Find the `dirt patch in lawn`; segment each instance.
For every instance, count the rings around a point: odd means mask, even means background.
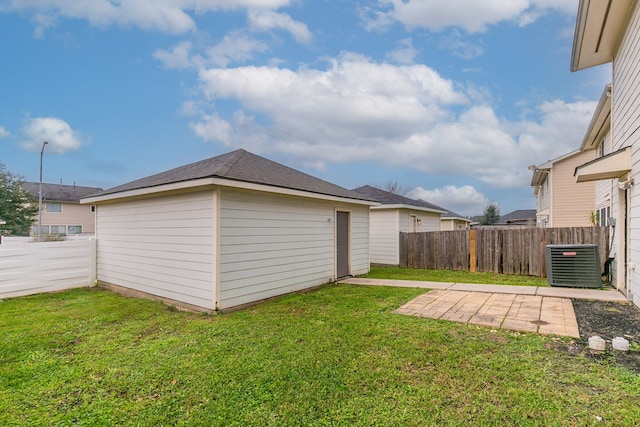
[[[580,338],[568,343],[566,350],[571,354],[577,354],[582,353],[595,362],[606,363],[615,361],[617,365],[624,366],[640,374],[640,308],[631,303],[611,302],[574,299],[572,301],[579,329]],[[596,335],[606,340],[606,351],[602,354],[593,354],[589,348],[588,339]],[[623,337],[631,343],[631,350],[627,352],[616,351],[612,350],[611,340],[617,337]]]

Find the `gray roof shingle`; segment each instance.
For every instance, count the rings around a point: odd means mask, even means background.
[[[371,186],[365,185],[352,190],[364,195],[384,205],[403,205],[424,208],[444,213],[446,209],[425,201],[423,200],[417,200],[413,199]]]
[[[92,187],[87,187],[72,185],[67,185],[46,183],[42,183],[42,190],[43,200],[61,202],[70,202],[79,203],[80,199],[93,195],[102,191],[102,188]],[[35,199],[38,199],[39,195],[39,182],[23,182],[22,187],[30,192]]]
[[[179,167],[108,189],[93,196],[103,196],[133,190],[155,187],[168,184],[207,178],[219,178],[297,190],[313,193],[359,200],[373,201],[363,195],[296,170],[241,149],[239,149],[228,153]]]

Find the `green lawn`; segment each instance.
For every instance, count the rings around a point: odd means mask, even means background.
[[[567,340],[392,314],[393,310],[425,290],[404,288],[328,285],[312,292],[287,296],[244,310],[217,316],[179,312],[157,302],[127,298],[97,288],[83,289],[0,301],[0,426],[82,425],[93,426],[134,425],[343,426],[578,425],[632,425],[640,420],[640,376],[614,365],[594,363],[581,356],[570,356],[554,348],[565,345]]]
[[[509,275],[485,272],[475,272],[463,271],[441,270],[412,269],[393,267],[371,267],[370,273],[361,277],[385,279],[411,280],[428,281],[479,284],[497,284],[508,285],[529,286],[550,287],[545,278],[531,276]]]

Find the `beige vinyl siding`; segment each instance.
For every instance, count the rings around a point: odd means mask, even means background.
[[[416,232],[425,232],[440,231],[440,220],[441,214],[437,213],[428,212],[420,211],[415,211],[415,216],[421,220],[421,224],[417,226]]]
[[[62,206],[62,212],[58,213],[45,212],[45,202],[43,202],[42,225],[61,225],[66,227],[70,225],[75,226],[79,225],[82,226],[82,234],[93,234],[95,231],[95,225],[94,214],[91,210],[91,206],[87,205],[81,205],[77,203],[60,202]],[[58,202],[50,202],[54,204]]]
[[[416,210],[406,209],[399,209],[399,232],[419,232],[440,231],[440,214]],[[421,224],[414,226],[414,218],[417,218],[421,220]]]
[[[214,258],[214,214],[215,206],[214,191],[208,191],[143,199],[98,205],[97,246],[97,274],[98,280],[166,298],[214,310]]]
[[[376,264],[399,265],[399,211],[396,209],[372,209],[370,213],[370,262]]]
[[[469,228],[469,222],[461,220],[455,219],[440,220],[440,231],[465,230]]]
[[[538,211],[541,212],[550,209],[551,205],[550,188],[551,183],[551,179],[548,175],[541,186],[539,191],[538,202]]]
[[[456,230],[459,225],[460,224],[457,225],[455,220],[449,219],[445,220],[441,220],[440,225],[440,231],[449,231]]]
[[[614,143],[616,149],[632,145],[632,177],[636,183],[640,183],[640,48],[640,3],[635,3],[627,28],[613,62],[612,107],[612,124]],[[630,191],[630,206],[631,210],[630,227],[630,244],[629,261],[640,266],[640,194],[634,186]],[[636,268],[629,271],[631,291],[636,304],[640,306],[640,269]]]
[[[582,152],[553,164],[551,182],[552,212],[548,226],[553,227],[565,227],[590,226],[590,214],[595,208],[595,186],[594,182],[575,183],[574,173],[576,166],[583,164],[594,159],[595,154],[594,150]]]
[[[326,283],[335,278],[335,210],[350,211],[350,242],[351,254],[350,263],[352,275],[368,271],[368,207],[297,197],[291,197],[248,191],[225,189],[221,191],[220,230],[220,295],[219,308],[227,308]]]

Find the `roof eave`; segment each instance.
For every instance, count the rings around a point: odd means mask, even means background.
[[[336,196],[261,184],[226,179],[220,178],[211,177],[184,181],[136,189],[80,199],[80,204],[97,204],[122,200],[140,198],[174,192],[203,189],[208,187],[219,186],[250,190],[261,191],[271,193],[335,201],[371,206],[376,206],[380,204],[374,201]]]
[[[596,149],[610,127],[611,107],[611,84],[607,84],[604,89],[590,123],[583,139],[580,149],[580,151],[584,151]]]
[[[373,209],[379,210],[388,209],[407,209],[420,211],[427,212],[444,214],[447,211],[437,209],[420,206],[416,206],[403,204],[379,204],[379,206],[375,206]]]
[[[467,222],[472,223],[473,221],[469,220],[471,219],[461,217],[453,216],[443,216],[442,215],[441,220],[454,220]]]
[[[580,0],[578,10],[574,35],[570,69],[573,72],[608,63],[612,61],[614,53],[617,47],[631,9],[635,0]]]

